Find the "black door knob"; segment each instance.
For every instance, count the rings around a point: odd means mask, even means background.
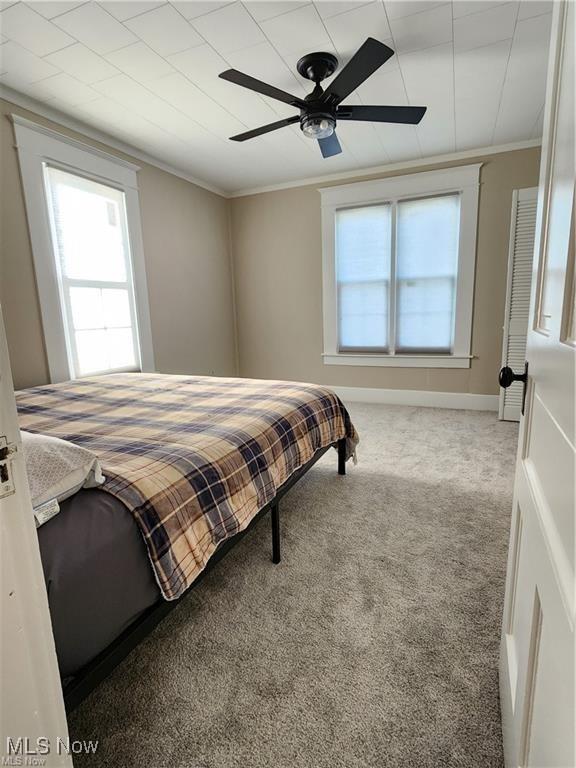
[[[527,377],[526,372],[519,374],[515,374],[513,370],[510,367],[506,366],[500,369],[499,376],[499,385],[504,388],[510,387],[512,383],[516,381],[520,381],[525,382]]]
[[[510,367],[506,366],[502,367],[499,373],[499,383],[502,388],[506,388],[510,387],[512,383],[516,381],[523,382],[523,393],[521,413],[524,414],[524,409],[528,376],[528,364],[526,361],[524,371],[522,374],[516,374]]]

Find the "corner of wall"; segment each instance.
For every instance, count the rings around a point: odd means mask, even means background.
[[[235,272],[235,263],[232,230],[232,208],[233,198],[227,198],[226,201],[228,236],[228,252],[230,268],[232,306],[235,361],[235,375],[240,377],[239,333],[239,327],[237,305],[237,294]]]

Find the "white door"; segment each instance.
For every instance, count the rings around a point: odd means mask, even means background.
[[[0,310],[0,452],[0,657],[0,764],[5,765],[19,765],[72,766],[72,760],[67,754],[67,727],[46,592],[16,414],[15,402],[2,315]]]
[[[502,365],[515,370],[523,370],[525,361],[531,292],[538,187],[513,190],[506,296],[505,316],[503,330],[503,342]],[[515,382],[509,388],[501,388],[499,402],[499,416],[501,420],[520,421],[523,387],[522,382]]]
[[[533,280],[527,348],[528,384],[525,412],[521,420],[500,660],[500,685],[505,757],[508,768],[525,766],[573,768],[576,764],[575,740],[574,672],[575,572],[574,568],[575,504],[575,385],[576,337],[574,278],[574,187],[575,183],[574,134],[574,4],[562,2],[554,6],[537,218]]]

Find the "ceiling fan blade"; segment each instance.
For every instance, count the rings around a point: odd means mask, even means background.
[[[300,121],[300,117],[297,115],[292,117],[277,121],[243,133],[230,137],[230,140],[241,142],[264,134]]]
[[[317,139],[323,156],[325,158],[333,156],[342,152],[342,148],[335,132],[330,136],[325,138]]]
[[[337,110],[337,120],[349,120],[411,124],[418,124],[422,119],[428,107],[406,106],[340,106]]]
[[[299,107],[307,106],[303,100],[284,91],[261,81],[237,70],[230,69],[220,73],[219,77],[223,79],[264,95],[294,106]]]
[[[394,54],[393,50],[381,42],[369,37],[358,50],[348,63],[327,88],[322,97],[322,101],[332,104],[338,104],[342,101],[369,77]]]

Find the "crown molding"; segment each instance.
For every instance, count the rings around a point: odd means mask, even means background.
[[[226,194],[229,199],[305,186],[309,186],[333,182],[345,179],[361,179],[375,174],[406,170],[414,168],[423,168],[427,166],[470,159],[481,159],[487,156],[537,147],[541,147],[541,139],[535,139],[462,151],[440,155],[430,156],[413,160],[363,168],[359,169],[320,176],[312,177],[266,186],[243,189]]]
[[[165,163],[159,159],[120,140],[107,133],[69,115],[10,88],[0,84],[0,97],[13,105],[26,109],[57,124],[81,134],[86,137],[99,142],[126,155],[139,160],[225,198],[229,197],[229,193],[172,165]],[[47,127],[45,131],[54,130]]]

